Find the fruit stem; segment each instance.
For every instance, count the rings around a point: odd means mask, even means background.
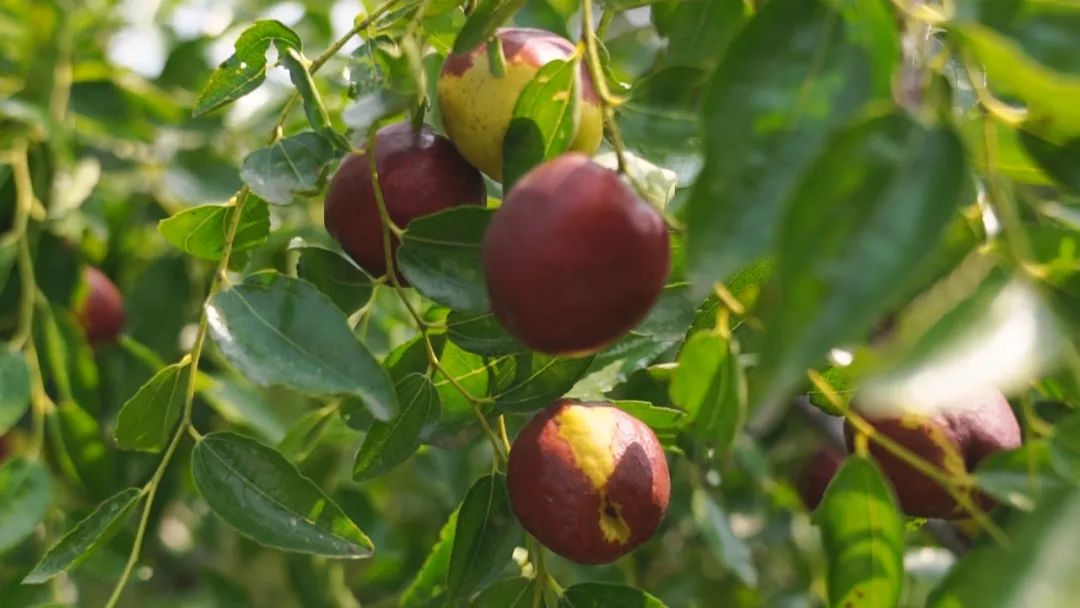
[[[597,36],[593,26],[593,9],[591,0],[582,0],[582,36],[586,49],[586,62],[594,89],[601,104],[604,124],[618,161],[618,172],[628,176],[625,154],[625,147],[620,130],[615,119],[614,107],[622,103],[611,95],[602,66],[598,50]]]
[[[610,7],[606,7],[602,12],[596,31],[596,35],[598,39],[602,39],[606,37],[607,32],[616,13],[614,9]]]
[[[398,297],[417,326],[423,340],[428,361],[433,368],[444,376],[447,380],[470,404],[484,432],[491,444],[496,457],[496,463],[501,464],[506,462],[508,451],[504,453],[500,440],[479,407],[484,401],[474,396],[451,374],[442,366],[430,338],[427,324],[406,296],[402,285],[398,277],[390,233],[396,228],[388,212],[379,181],[376,163],[376,149],[377,143],[375,134],[379,125],[377,121],[369,127],[367,150],[368,167],[383,233],[384,256],[387,269],[386,275]]]
[[[506,454],[509,455],[511,448],[511,442],[510,442],[507,430],[505,416],[503,415],[499,415],[498,420],[499,431],[502,444]]]
[[[33,336],[33,322],[38,289],[28,235],[29,222],[35,202],[28,156],[28,145],[24,140],[10,160],[16,192],[16,208],[11,231],[4,235],[2,242],[15,241],[17,249],[17,265],[21,286],[18,327],[9,347],[22,351],[32,377],[31,407],[32,417],[32,440],[30,453],[34,459],[40,458],[44,447],[45,423],[46,415],[55,409],[47,394],[42,377],[39,357]]]
[[[1009,544],[1009,539],[1002,529],[989,518],[988,514],[972,500],[967,490],[976,486],[973,479],[966,471],[950,473],[940,469],[884,434],[878,432],[868,421],[857,414],[842,400],[828,381],[818,371],[810,369],[807,373],[808,378],[823,395],[855,428],[858,433],[880,445],[894,456],[937,483],[995,539],[1001,545]]]
[[[489,68],[492,75],[497,78],[501,78],[505,76],[506,72],[506,66],[505,57],[501,41],[497,36],[493,36],[486,46]]]

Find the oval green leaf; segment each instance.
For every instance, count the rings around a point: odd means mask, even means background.
[[[264,385],[281,385],[313,395],[352,395],[362,398],[375,417],[384,420],[390,419],[396,411],[396,398],[388,375],[366,348],[359,343],[349,330],[344,315],[330,300],[306,282],[269,272],[215,295],[207,306],[211,332],[220,349],[233,365],[254,382]]]
[[[401,608],[420,608],[430,606],[432,600],[445,592],[447,577],[459,512],[455,510],[444,524],[440,531],[438,540],[432,548],[415,577],[406,588],[401,597]]]
[[[865,52],[846,37],[841,17],[825,2],[800,0],[780,0],[767,3],[732,40],[710,80],[704,102],[704,143],[705,163],[687,207],[688,263],[692,278],[700,289],[728,276],[772,247],[783,207],[793,185],[818,152],[828,133],[872,96],[872,74]],[[886,89],[877,93],[884,98],[890,92]]]
[[[271,43],[280,46],[301,48],[301,41],[298,35],[280,22],[272,20],[257,21],[242,33],[235,44],[235,52],[215,70],[192,110],[193,116],[199,116],[230,103],[256,89],[264,81],[267,67],[266,54]]]
[[[41,559],[29,574],[22,580],[22,584],[37,584],[45,582],[57,575],[76,567],[112,538],[127,519],[132,510],[141,501],[142,493],[138,488],[127,488],[98,505],[92,513],[82,520],[59,540]]]
[[[515,577],[496,581],[487,587],[476,596],[470,604],[470,608],[530,608],[533,604],[536,591],[533,579],[522,577]]]
[[[781,225],[780,238],[786,245],[778,255],[777,276],[785,304],[762,316],[767,328],[755,385],[764,388],[755,402],[774,403],[786,396],[803,377],[806,369],[822,362],[830,347],[862,337],[882,311],[904,292],[938,242],[959,205],[968,179],[963,147],[956,135],[945,127],[927,129],[898,113],[858,121],[835,136],[797,187]]]
[[[687,412],[687,418],[696,438],[721,454],[726,453],[733,443],[746,418],[747,410],[745,381],[734,343],[708,331],[695,333],[686,343],[679,354],[678,367],[673,375],[669,390],[673,402]]]
[[[521,533],[511,509],[504,475],[489,475],[478,480],[469,490],[460,508],[448,572],[447,585],[451,601],[459,601],[473,594],[498,574],[510,559],[512,550]]]
[[[190,255],[203,259],[215,261],[222,259],[236,206],[228,204],[209,204],[186,209],[158,223],[158,230],[169,243]],[[259,246],[265,242],[270,232],[269,210],[266,202],[257,197],[249,196],[244,203],[233,247],[233,252],[245,251]]]
[[[190,376],[190,367],[185,363],[177,363],[161,369],[126,402],[118,414],[114,436],[119,447],[125,450],[139,450],[157,452],[164,448],[183,410]]]
[[[15,458],[0,466],[0,554],[12,548],[32,533],[37,526],[41,522],[52,499],[53,488],[49,472],[41,464],[20,458]]]
[[[328,297],[346,314],[350,314],[365,305],[371,298],[374,289],[373,278],[350,260],[332,251],[316,247],[301,247],[296,249],[300,256],[297,265],[297,275],[307,281]]]
[[[415,453],[422,443],[421,437],[426,426],[437,422],[441,409],[438,392],[426,375],[412,374],[402,379],[397,385],[398,399],[402,409],[398,416],[390,422],[376,422],[372,424],[357,455],[352,475],[358,481],[374,478],[392,469],[405,461]]]
[[[4,434],[21,418],[28,408],[31,396],[30,375],[26,360],[22,354],[11,350],[5,346],[0,345],[0,435]]]
[[[370,556],[374,549],[372,542],[354,522],[309,479],[305,477],[278,452],[251,439],[232,433],[215,433],[204,437],[195,446],[192,456],[192,471],[196,485],[205,500],[220,517],[243,534],[264,545],[282,550],[338,558],[356,559]]]
[[[481,252],[482,240],[493,211],[484,208],[465,206],[444,211],[412,221],[403,235],[398,257],[401,272],[413,287],[429,298],[452,309],[464,312],[485,312],[490,307],[481,264]]]
[[[469,16],[454,42],[453,52],[458,53],[471,51],[477,46],[491,38],[499,27],[508,21],[524,4],[524,0],[481,0]]]
[[[827,487],[823,500],[813,515],[814,522],[820,527],[828,564],[827,583],[830,606],[875,607],[887,608],[898,605],[903,577],[904,523],[898,511],[892,491],[873,462],[863,458],[848,458]]]
[[[458,346],[467,351],[481,355],[490,356],[495,356],[519,353],[527,349],[519,341],[505,331],[492,313],[464,313],[452,310],[447,319],[447,337]]]
[[[552,356],[529,352],[517,355],[508,359],[505,364],[495,368],[495,383],[493,389],[496,407],[503,411],[520,413],[533,411],[545,407],[568,392],[579,379],[584,376],[592,361],[592,357],[576,358]]]
[[[502,179],[504,190],[508,191],[519,178],[534,167],[568,150],[576,135],[575,116],[578,112],[580,94],[576,91],[580,61],[565,61],[556,59],[544,64],[527,84],[517,99],[510,122],[502,143],[503,155],[503,170]]]
[[[337,152],[333,144],[320,134],[310,131],[277,140],[267,147],[256,150],[245,158],[240,170],[241,178],[255,194],[272,204],[287,205],[301,198],[317,194],[324,184],[331,162],[337,158]]]
[[[640,589],[624,585],[609,583],[590,582],[576,585],[566,589],[559,603],[559,608],[666,608],[666,605],[657,598]]]

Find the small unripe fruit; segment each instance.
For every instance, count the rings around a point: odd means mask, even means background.
[[[1016,448],[1021,445],[1021,430],[1009,403],[1001,393],[995,390],[986,390],[977,393],[921,420],[910,420],[898,417],[867,418],[876,430],[946,472],[972,472],[982,459],[994,453]],[[895,489],[902,511],[911,516],[948,519],[964,517],[968,515],[942,486],[871,440],[870,451]],[[985,510],[994,504],[987,496],[977,492],[970,497]],[[849,451],[853,450],[853,428],[847,423],[845,430]]]
[[[113,342],[119,336],[125,323],[124,299],[122,295],[114,283],[98,269],[92,266],[86,266],[84,273],[86,288],[84,296],[76,305],[76,313],[90,346],[98,346]]]
[[[503,140],[509,126],[518,97],[540,68],[553,60],[566,60],[575,54],[575,44],[557,35],[543,30],[526,28],[502,28],[497,33],[505,57],[506,71],[501,77],[492,74],[485,43],[468,52],[455,53],[448,56],[442,68],[438,83],[438,97],[448,135],[469,161],[496,180],[502,179]],[[578,85],[574,90],[580,101],[574,119],[576,134],[571,149],[591,154],[598,148],[603,133],[603,121],[600,103],[583,62],[578,71]]]
[[[380,129],[376,135],[376,167],[381,191],[388,215],[398,227],[404,228],[414,219],[460,205],[483,205],[487,202],[482,175],[461,156],[448,139],[438,135],[425,125],[416,131],[409,122],[399,122]],[[387,270],[382,223],[371,177],[368,153],[350,154],[341,164],[330,184],[324,211],[324,223],[328,232],[360,266],[376,277],[385,275]],[[392,250],[396,256],[398,238],[391,236]]]
[[[815,452],[804,464],[800,470],[796,482],[796,487],[803,502],[810,511],[816,509],[824,495],[825,490],[839,468],[844,458],[844,454],[832,448],[821,448]]]
[[[608,403],[584,403],[572,400],[562,400],[540,412],[519,433],[510,452],[507,479],[511,503],[519,520],[527,531],[555,553],[582,564],[599,564],[611,562],[645,542],[655,533],[667,510],[670,492],[670,478],[662,447],[651,429],[639,420]]]
[[[596,352],[622,336],[644,318],[662,292],[670,266],[669,236],[663,218],[614,173],[580,154],[570,152],[535,168],[518,181],[494,216],[484,237],[482,258],[492,311],[507,331],[531,349],[549,354],[582,355]]]

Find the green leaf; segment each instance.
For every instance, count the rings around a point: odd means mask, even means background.
[[[971,606],[982,608],[1001,608],[1025,606],[1044,608],[1071,608],[1080,593],[1080,555],[1075,550],[1075,540],[1080,534],[1080,487],[1067,486],[1048,494],[1041,502],[1037,510],[1030,514],[1016,514],[1004,529],[1010,542],[1005,545],[989,542],[982,543],[961,560],[932,596],[927,606],[934,608],[959,608]]]
[[[841,18],[821,1],[780,0],[767,3],[735,37],[710,80],[704,103],[705,164],[687,206],[688,262],[691,277],[700,288],[726,277],[772,248],[784,203],[797,180],[818,151],[828,132],[872,96],[871,75],[865,53],[851,41]]]
[[[468,52],[492,37],[498,28],[505,23],[525,4],[525,0],[481,0],[467,19],[454,42],[453,49],[454,53]]]
[[[227,423],[254,431],[260,437],[272,443],[279,443],[286,434],[286,426],[279,413],[255,387],[237,376],[224,374],[216,377],[200,376],[199,394]]]
[[[12,350],[6,346],[0,344],[0,435],[6,433],[25,413],[30,403],[31,392],[30,381],[30,373],[24,356],[20,353]]]
[[[334,131],[332,124],[316,87],[311,73],[308,68],[310,62],[304,57],[298,48],[279,45],[279,60],[282,66],[287,69],[292,83],[303,102],[304,111],[310,126],[338,150],[346,151],[351,147],[346,138]]]
[[[405,461],[415,453],[422,443],[421,438],[425,427],[438,421],[441,408],[437,391],[426,375],[412,374],[402,379],[397,385],[398,399],[402,409],[395,419],[387,423],[379,422],[373,423],[357,455],[352,476],[358,481],[374,478],[392,469]]]
[[[951,32],[972,54],[983,68],[990,87],[997,93],[1011,96],[1022,101],[1027,107],[1023,122],[1024,128],[1039,133],[1070,138],[1080,137],[1080,112],[1076,111],[1075,99],[1080,98],[1080,75],[1057,72],[1038,62],[1014,39],[983,25],[970,23],[954,27]],[[1076,36],[1074,31],[1066,35]]]
[[[471,404],[454,385],[447,380],[442,372],[456,379],[458,384],[475,397],[488,396],[495,388],[495,370],[509,362],[513,357],[505,356],[490,360],[478,355],[465,351],[452,342],[447,342],[442,349],[439,357],[442,370],[434,374],[434,383],[439,393],[442,409],[442,413],[439,423],[433,432],[425,435],[425,441],[431,441],[432,435],[440,437],[451,434],[476,423],[476,419]]]
[[[101,500],[115,493],[117,485],[117,469],[116,452],[106,445],[102,428],[95,418],[74,402],[66,401],[60,403],[55,413],[59,423],[59,440],[54,445],[66,471],[83,483],[92,497]]]
[[[316,247],[300,247],[295,249],[300,255],[297,265],[297,275],[313,285],[332,300],[344,313],[350,314],[368,303],[373,293],[374,287],[373,278],[347,258],[332,251]]]
[[[417,219],[411,222],[402,237],[401,245],[397,254],[401,272],[413,287],[429,298],[454,310],[465,312],[487,312],[489,305],[481,263],[482,240],[493,211],[478,207],[464,206],[454,208]]]
[[[303,198],[318,194],[323,187],[330,165],[338,157],[333,145],[322,136],[313,132],[306,132],[278,140],[267,147],[255,150],[244,159],[240,172],[241,177],[253,192],[271,204],[286,205]]]
[[[706,331],[694,334],[683,347],[679,355],[678,366],[673,375],[669,390],[673,402],[686,411],[688,424],[692,427],[695,437],[722,455],[728,452],[745,421],[747,410],[745,379],[738,361],[738,352],[735,344],[715,334]]]
[[[524,577],[514,577],[499,580],[491,584],[478,594],[470,604],[470,608],[529,608],[533,605],[533,601],[536,592],[534,580]]]
[[[361,558],[370,556],[374,549],[370,540],[351,519],[309,479],[305,477],[278,452],[251,439],[231,433],[214,433],[204,437],[195,445],[192,455],[192,470],[196,486],[210,507],[226,522],[245,535],[264,545],[281,550],[340,558]]]
[[[186,209],[160,222],[157,228],[170,244],[195,257],[215,261],[222,259],[235,209],[234,205],[209,204]],[[259,246],[265,242],[270,232],[269,211],[266,202],[250,195],[244,203],[233,247],[234,252],[245,251]]]
[[[521,413],[530,412],[545,407],[566,393],[587,371],[591,363],[591,357],[578,358],[558,357],[534,353],[522,353],[507,360],[505,365],[497,367],[494,391],[495,404],[501,411]]]
[[[745,542],[734,534],[729,524],[727,515],[721,506],[704,491],[698,490],[692,495],[691,508],[695,524],[716,556],[726,567],[730,568],[741,581],[750,588],[755,588],[758,583],[758,574],[752,559],[750,549]]]
[[[445,592],[447,575],[454,541],[458,518],[458,510],[454,510],[439,532],[439,538],[413,580],[406,588],[401,597],[401,608],[418,608],[429,605],[430,600]]]
[[[682,411],[671,408],[656,406],[646,401],[619,400],[612,402],[614,406],[633,416],[648,426],[655,433],[662,444],[669,445],[675,442],[678,432],[686,423],[686,414]]]
[[[657,598],[642,590],[633,587],[611,583],[590,582],[578,584],[566,589],[559,603],[559,608],[666,608],[666,605]]]
[[[215,70],[192,110],[193,116],[200,116],[230,103],[244,96],[257,88],[265,80],[266,68],[266,54],[271,43],[281,48],[301,48],[302,44],[298,35],[280,22],[271,20],[259,20],[242,33],[235,44],[235,52]]]
[[[496,356],[518,353],[527,350],[517,339],[507,333],[492,313],[463,313],[456,311],[451,311],[446,322],[448,339],[463,349],[473,353],[489,356]]]
[[[783,397],[801,380],[806,369],[819,364],[831,347],[861,337],[887,306],[904,293],[908,283],[937,244],[959,204],[967,178],[962,146],[954,133],[943,128],[927,129],[902,116],[893,114],[858,121],[832,139],[826,152],[818,158],[796,191],[782,223],[780,237],[787,246],[778,253],[777,274],[783,305],[762,316],[767,329],[755,387],[764,387],[759,398],[767,404]]]
[[[541,67],[521,92],[515,104],[512,117],[502,143],[503,155],[503,178],[504,190],[508,191],[519,178],[534,167],[568,150],[576,135],[575,115],[577,114],[580,96],[576,89],[580,64],[578,60],[566,61],[555,59]]]
[[[723,52],[749,15],[748,5],[740,0],[669,0],[654,3],[652,17],[658,33],[668,41],[663,57],[664,65],[691,66],[713,68],[718,63]]]
[[[510,559],[512,550],[521,533],[510,507],[505,478],[497,474],[483,477],[473,484],[460,507],[447,578],[447,585],[451,601],[460,601],[478,590],[499,573]]]
[[[1056,423],[1054,427],[1054,433],[1050,441],[1050,461],[1057,473],[1075,483],[1080,484],[1080,414],[1074,413]]]
[[[898,512],[892,491],[873,462],[868,459],[853,457],[847,459],[828,486],[823,499],[813,516],[815,522],[820,528],[828,563],[827,578],[829,606],[892,607],[898,605],[903,577],[904,526],[902,517]]]
[[[143,495],[138,488],[128,488],[116,494],[97,506],[94,511],[63,536],[41,559],[29,574],[22,580],[22,584],[38,584],[46,582],[61,573],[75,568],[111,539],[125,522],[133,509],[141,500]]]
[[[329,426],[334,421],[335,407],[330,405],[307,413],[288,431],[277,446],[277,450],[287,459],[293,462],[303,461],[317,445]]]
[[[1060,467],[1051,446],[1044,440],[1030,440],[1018,449],[992,454],[980,461],[974,475],[979,489],[1002,503],[1023,511],[1032,511],[1045,493],[1060,487],[1066,483],[1058,474],[1070,479],[1070,473]],[[1071,478],[1075,483],[1080,477],[1074,470]],[[1060,435],[1056,434],[1050,443],[1056,443]]]
[[[52,500],[53,486],[48,470],[40,464],[16,457],[0,466],[0,553],[7,551],[31,534],[44,517],[47,509]]]
[[[1059,144],[1042,139],[1024,131],[1020,131],[1019,138],[1024,148],[1039,165],[1056,181],[1062,186],[1075,192],[1080,192],[1080,136]]]
[[[172,430],[178,421],[184,406],[190,375],[190,366],[185,362],[167,366],[159,371],[126,402],[118,414],[114,436],[119,447],[125,450],[139,450],[157,452],[164,448],[170,438]]]
[[[53,385],[60,399],[75,401],[89,412],[97,412],[99,408],[99,371],[96,365],[93,351],[86,341],[85,333],[73,313],[55,304],[51,304],[40,308],[34,317],[35,338],[43,364],[43,378],[47,385]]]
[[[396,402],[389,376],[365,347],[360,344],[350,332],[343,314],[331,301],[306,282],[269,272],[260,274],[246,282],[214,296],[207,307],[212,335],[224,355],[251,381],[264,385],[281,385],[314,395],[352,395],[362,398],[376,418],[388,421],[396,411]]]

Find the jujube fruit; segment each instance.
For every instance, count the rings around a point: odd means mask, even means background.
[[[1022,439],[1019,424],[1006,398],[998,390],[983,390],[934,413],[918,422],[899,417],[866,417],[876,430],[946,472],[972,472],[982,459],[994,453],[1019,447]],[[967,517],[966,513],[942,486],[871,440],[870,451],[895,489],[902,511],[911,516],[946,519]],[[986,495],[976,492],[970,497],[985,510],[994,504]],[[849,422],[845,427],[849,451],[853,450],[853,430]]]
[[[409,122],[399,122],[380,129],[376,134],[376,167],[381,191],[388,215],[398,227],[404,228],[414,219],[459,205],[482,205],[486,203],[485,187],[481,174],[462,157],[449,140],[435,133],[426,125],[415,131]],[[343,161],[332,179],[326,199],[324,221],[327,231],[360,266],[375,276],[384,276],[387,270],[382,223],[369,168],[369,155],[365,152],[350,155]],[[398,238],[391,236],[392,250],[396,256]]]
[[[551,354],[582,355],[598,351],[630,330],[646,316],[663,289],[670,266],[669,236],[663,218],[612,171],[598,165],[579,153],[568,153],[545,163],[523,176],[505,197],[504,204],[494,215],[483,240],[482,261],[492,310],[504,328],[532,350]]]
[[[93,346],[99,346],[114,341],[122,331],[125,323],[124,299],[116,285],[100,270],[92,266],[86,266],[84,271],[85,291],[82,297],[75,307],[76,313],[88,341]]]
[[[506,66],[505,75],[498,77],[492,74],[484,43],[469,51],[449,55],[442,68],[438,83],[438,97],[447,133],[464,156],[474,165],[498,181],[502,178],[503,140],[510,124],[518,97],[540,68],[553,60],[566,60],[575,53],[575,45],[566,39],[548,31],[526,28],[502,28],[496,34],[502,45]],[[576,133],[570,149],[592,154],[597,150],[603,133],[603,122],[601,106],[583,62],[578,69],[578,85],[574,90],[579,100],[574,118]]]
[[[670,479],[666,460],[660,444],[652,430],[639,420],[608,403],[585,403],[572,400],[561,400],[537,414],[521,431],[513,443],[509,458],[507,480],[512,506],[524,528],[544,545],[560,555],[582,564],[598,564],[611,562],[645,542],[655,533],[667,510],[670,492]]]

